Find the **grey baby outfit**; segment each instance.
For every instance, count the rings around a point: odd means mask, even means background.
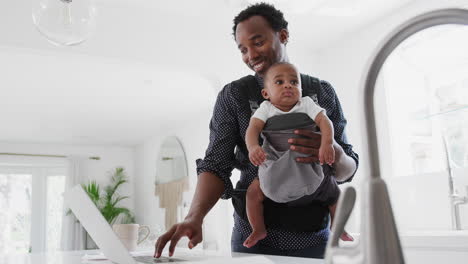
[[[294,129],[307,129],[318,133],[318,128],[310,116],[304,113],[297,112],[270,117],[267,121],[261,135],[263,139],[263,148],[267,155],[267,159],[259,168],[258,174],[260,183],[260,187],[265,195],[272,200],[279,203],[288,203],[292,205],[300,205],[309,203],[315,200],[319,200],[328,205],[336,203],[340,192],[334,177],[328,177],[324,175],[322,166],[318,163],[309,164],[296,162],[296,158],[308,156],[289,149],[290,144],[287,142],[289,138],[300,137],[294,134]]]

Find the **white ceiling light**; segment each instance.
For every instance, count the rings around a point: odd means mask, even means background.
[[[33,21],[38,31],[50,41],[55,44],[62,45],[75,45],[83,42],[91,35],[94,30],[96,25],[95,21],[96,13],[96,9],[93,0],[32,0],[32,15]]]

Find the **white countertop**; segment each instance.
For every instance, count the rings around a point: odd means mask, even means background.
[[[86,254],[94,253],[97,251],[69,251],[67,252],[55,252],[36,254],[24,254],[0,256],[0,264],[82,264],[82,257]],[[468,259],[468,249],[464,250],[458,250],[434,249],[430,250],[426,249],[411,249],[405,251],[405,255],[406,263],[413,264],[438,264],[442,263],[457,264],[466,264]],[[287,257],[263,255],[269,260],[274,263],[303,264],[323,264],[324,260],[305,258]],[[197,251],[193,254],[199,257],[201,253],[204,259],[208,260],[219,260],[215,263],[229,263],[229,259],[256,256],[252,254],[245,254],[233,253],[232,256],[218,256],[201,251]],[[177,249],[174,257],[184,258],[191,252]],[[100,260],[86,263],[109,264],[112,262]],[[197,263],[203,263],[203,261],[197,261]],[[245,262],[240,263],[247,264]]]
[[[56,252],[36,254],[24,254],[0,256],[0,264],[79,264],[83,263],[82,258],[85,254],[95,254],[97,251],[70,251],[66,252]],[[305,258],[289,257],[262,255],[273,263],[308,264],[322,264],[324,260]],[[247,254],[233,253],[232,256],[215,256],[217,255],[207,254],[203,254],[202,258],[207,260],[207,262],[214,263],[229,263],[230,260],[248,257],[259,256],[261,255]],[[173,257],[178,258],[187,259],[188,253],[183,250],[176,249],[176,251]],[[84,263],[110,264],[113,262],[106,260],[96,260],[94,261],[87,261]],[[201,250],[193,254],[198,257],[197,261],[188,263],[198,263],[202,264],[204,261],[199,260]],[[246,264],[251,263],[251,261],[239,261],[239,263]],[[148,252],[149,253],[143,255],[148,255],[152,252]],[[267,263],[258,263],[261,264],[269,264]]]

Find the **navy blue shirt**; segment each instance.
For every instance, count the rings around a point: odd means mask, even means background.
[[[231,198],[233,187],[230,177],[234,168],[239,169],[241,173],[239,181],[235,187],[246,189],[257,175],[259,168],[250,163],[245,142],[245,135],[252,113],[249,103],[246,98],[241,92],[241,88],[235,83],[230,83],[219,92],[210,124],[210,142],[203,160],[197,160],[197,173],[210,172],[215,174],[223,181],[225,189],[221,199],[227,199]],[[358,156],[352,149],[352,145],[348,144],[345,132],[347,122],[343,114],[340,103],[332,86],[327,81],[321,81],[321,88],[317,92],[317,96],[311,96],[313,100],[326,110],[327,115],[333,123],[335,141],[340,144],[346,154],[355,160],[358,166]],[[267,228],[267,237],[259,242],[259,244],[282,250],[301,249],[315,246],[324,243],[328,240],[329,232],[328,228],[315,232],[294,232],[286,230]],[[234,228],[246,237],[251,233],[250,224],[234,213]],[[256,75],[258,94],[263,87],[263,80]],[[324,168],[325,176],[332,176],[334,172],[333,168]]]

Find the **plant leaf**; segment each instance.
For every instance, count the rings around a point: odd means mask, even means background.
[[[103,216],[109,224],[113,224],[119,220],[123,223],[134,223],[135,219],[133,215],[128,208],[122,207],[117,207],[120,202],[125,199],[129,198],[129,196],[122,196],[118,195],[118,190],[120,186],[128,182],[127,177],[125,171],[123,167],[117,167],[111,174],[110,181],[109,185],[105,186],[102,195],[98,184],[94,181],[83,187],[96,205],[97,205]]]

